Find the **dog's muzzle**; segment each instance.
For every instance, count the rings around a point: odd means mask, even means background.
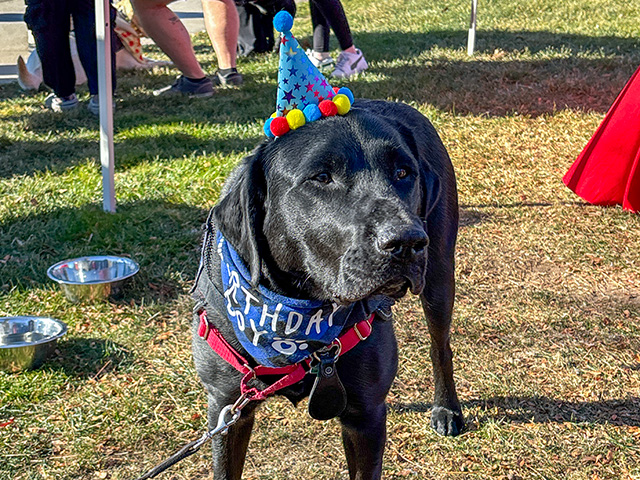
[[[341,282],[334,286],[334,296],[339,301],[353,301],[372,295],[380,294],[399,299],[410,290],[414,294],[420,294],[425,286],[425,274],[429,239],[422,225],[417,223],[402,225],[388,225],[379,229],[375,236],[367,242],[363,239],[342,258]]]
[[[425,249],[428,245],[429,241],[427,234],[421,226],[412,225],[406,226],[395,226],[391,225],[380,230],[376,239],[376,247],[381,254],[385,255],[389,255],[400,262],[411,263],[414,259],[424,255]]]

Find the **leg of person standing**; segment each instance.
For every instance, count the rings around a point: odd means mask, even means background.
[[[330,54],[329,42],[330,38],[330,26],[329,22],[318,7],[315,2],[311,1],[309,5],[310,9],[311,19],[313,31],[313,50],[307,50],[306,54],[314,65],[319,68],[325,67],[333,64],[334,60]]]
[[[205,26],[216,54],[219,68],[214,76],[213,81],[214,85],[229,85],[238,86],[243,83],[242,75],[237,71],[236,64],[237,48],[239,25],[239,18],[234,0],[202,0],[202,4]]]
[[[326,19],[337,38],[342,51],[339,56],[337,61],[335,70],[330,74],[334,77],[344,78],[363,71],[367,69],[368,65],[362,52],[358,49],[354,45],[346,15],[340,0],[310,0],[311,2]]]
[[[95,4],[94,0],[66,0],[70,2],[70,9],[74,24],[74,29],[78,51],[78,56],[87,76],[87,80],[89,91],[91,96],[88,106],[89,111],[95,115],[99,115],[98,78],[98,66],[96,32],[95,13]],[[115,92],[116,82],[115,55],[115,35],[112,28],[110,33],[111,37],[111,46],[112,87]],[[110,24],[113,25],[115,11],[110,9],[111,20]]]
[[[131,0],[134,10],[145,32],[172,61],[182,74],[174,85],[155,91],[153,95],[172,94],[183,94],[193,97],[207,97],[213,95],[213,87],[211,81],[205,74],[196,58],[189,33],[176,14],[167,5],[173,0]]]
[[[27,0],[24,19],[26,24],[33,33],[37,51],[42,65],[43,79],[44,83],[53,90],[53,94],[49,95],[45,101],[47,107],[57,112],[73,109],[79,104],[75,93],[75,73],[69,45],[70,17],[67,0],[59,0],[52,2],[45,0]]]

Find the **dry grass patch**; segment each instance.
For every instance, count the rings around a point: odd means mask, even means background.
[[[602,120],[604,113],[640,61],[638,20],[632,2],[614,0],[516,3],[504,0],[481,4],[477,54],[469,59],[465,51],[468,4],[345,0],[357,44],[371,63],[367,73],[346,83],[360,97],[407,101],[431,118],[448,149],[457,172],[461,210],[457,260],[457,299],[452,333],[456,381],[469,427],[459,438],[439,438],[429,426],[432,384],[427,327],[417,300],[409,297],[396,306],[396,330],[401,348],[400,372],[390,394],[384,479],[510,479],[639,480],[640,471],[640,217],[619,209],[587,206],[562,185],[561,178]],[[151,96],[151,90],[170,83],[177,72],[167,68],[121,75],[116,120],[118,214],[102,213],[96,120],[83,110],[64,117],[43,111],[44,92],[26,96],[15,86],[0,86],[0,315],[39,314],[62,318],[71,328],[53,357],[40,370],[14,375],[0,374],[0,480],[121,480],[133,478],[206,429],[206,399],[192,365],[190,346],[191,301],[188,292],[197,267],[200,227],[232,166],[261,140],[262,123],[274,107],[276,58],[268,55],[239,61],[247,83],[240,89],[223,89],[210,101],[164,100]],[[298,409],[276,398],[261,408],[247,458],[245,480],[347,479],[338,422],[312,422],[302,404]],[[143,267],[121,302],[70,305],[44,275],[48,266],[64,258],[95,253],[129,254]],[[210,450],[206,448],[159,478],[178,480],[210,478]],[[196,50],[205,68],[214,71],[216,62],[205,34],[195,36]],[[294,32],[300,39],[311,32],[307,4],[301,4]]]

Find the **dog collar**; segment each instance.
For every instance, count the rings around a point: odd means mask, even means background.
[[[280,367],[298,363],[312,355],[316,351],[332,343],[340,334],[345,326],[352,325],[367,318],[380,307],[390,302],[388,298],[380,296],[343,306],[334,303],[299,299],[280,295],[260,285],[255,289],[249,281],[251,277],[247,267],[230,243],[218,232],[216,237],[217,251],[221,260],[221,273],[225,311],[237,338],[248,353],[261,365],[271,367]]]

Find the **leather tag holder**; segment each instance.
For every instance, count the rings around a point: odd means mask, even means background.
[[[329,420],[341,414],[346,407],[347,401],[346,391],[342,383],[339,378],[335,364],[337,359],[332,352],[327,352],[322,354],[318,357],[320,361],[315,368],[317,368],[317,375],[309,397],[308,410],[311,417],[318,420]]]

